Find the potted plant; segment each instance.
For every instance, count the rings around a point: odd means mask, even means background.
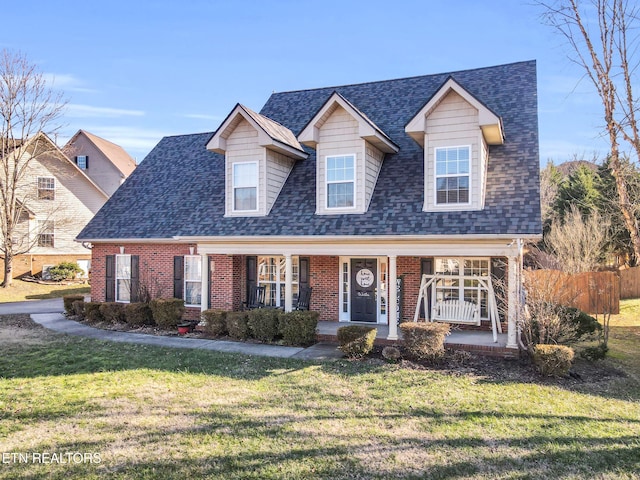
[[[191,332],[192,326],[193,325],[189,322],[182,322],[184,323],[179,323],[177,326],[179,335],[184,335]]]

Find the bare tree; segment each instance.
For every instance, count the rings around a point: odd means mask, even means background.
[[[30,164],[39,158],[57,151],[55,144],[46,135],[53,135],[60,127],[59,121],[66,103],[61,94],[48,87],[43,74],[21,54],[2,50],[0,56],[0,197],[2,203],[0,207],[0,253],[4,261],[4,277],[1,287],[8,287],[13,281],[13,260],[15,256],[29,251],[37,240],[38,232],[29,231],[27,219],[33,214],[29,206],[34,200],[33,188],[27,188]],[[42,229],[47,227],[44,220]]]
[[[607,243],[609,234],[609,221],[603,218],[595,211],[585,218],[576,206],[572,204],[569,213],[565,214],[564,220],[556,218],[552,224],[550,232],[544,237],[545,251],[554,255],[563,271],[567,273],[577,273],[593,271],[601,264],[605,254],[605,247]]]
[[[620,146],[620,140],[626,142],[635,154],[636,160],[640,159],[640,132],[636,116],[638,102],[634,96],[632,86],[638,63],[636,58],[639,39],[637,35],[639,9],[634,1],[622,0],[558,0],[537,2],[544,8],[543,19],[566,38],[573,52],[571,60],[584,69],[586,76],[595,87],[602,103],[607,136],[610,144],[609,167],[615,180],[619,206],[633,246],[635,264],[640,264],[640,230],[622,170]],[[597,29],[589,27],[597,24]]]

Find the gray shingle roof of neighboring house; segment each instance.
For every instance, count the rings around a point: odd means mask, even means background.
[[[399,153],[386,156],[367,212],[363,214],[335,215],[316,215],[316,159],[313,150],[307,159],[297,161],[269,215],[265,217],[225,217],[224,156],[207,151],[204,147],[212,133],[167,137],[161,141],[79,235],[80,240],[168,238],[175,236],[348,235],[497,235],[532,236],[541,234],[539,190],[539,168],[536,69],[535,60],[486,68],[353,85],[272,94],[260,113],[298,134],[336,90],[377,126],[400,148]],[[484,209],[475,211],[423,212],[424,180],[423,149],[404,132],[404,127],[450,76],[502,118],[505,138],[504,144],[490,147]]]

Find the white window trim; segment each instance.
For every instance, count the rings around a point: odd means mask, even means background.
[[[464,275],[464,260],[478,260],[487,261],[488,267],[488,275],[491,276],[491,257],[457,256],[439,256],[434,258],[434,264],[433,262],[434,273],[436,270],[436,264],[437,260],[457,260],[459,268],[459,275],[451,275],[451,278],[459,278]],[[468,290],[472,288],[464,286],[464,280],[460,280],[460,283],[458,287],[458,292],[459,298],[464,298],[464,289]],[[436,298],[436,284],[435,281],[432,285],[432,298]],[[480,315],[481,320],[489,320],[489,317]],[[480,290],[487,290],[480,287],[474,287]]]
[[[259,212],[260,208],[260,191],[259,187],[260,181],[259,161],[248,161],[246,162],[231,162],[231,212],[235,214],[254,213]],[[235,165],[242,165],[251,164],[255,165],[256,169],[256,182],[255,186],[256,190],[256,208],[252,210],[239,210],[235,208],[235,188],[248,188],[246,187],[235,187]]]
[[[434,175],[433,180],[433,203],[435,208],[440,209],[459,209],[459,207],[466,207],[472,205],[472,168],[473,164],[472,157],[472,145],[452,145],[450,146],[441,146],[433,148],[433,171]],[[437,150],[451,149],[452,148],[467,148],[469,151],[469,174],[457,174],[437,175]],[[437,182],[439,178],[463,177],[468,175],[469,179],[469,202],[445,203],[438,203],[437,198]]]
[[[115,285],[115,302],[120,303],[131,303],[131,293],[132,295],[131,288],[131,254],[116,254],[115,257],[115,263],[114,267],[115,271],[114,273]],[[118,277],[118,257],[129,257],[129,277]],[[119,294],[118,284],[118,280],[129,280],[129,300],[121,300],[118,298]]]
[[[37,247],[42,248],[55,248],[55,221],[50,219],[46,220],[37,220]],[[40,245],[40,239],[42,235],[51,235],[51,245]],[[50,231],[44,228],[48,226],[52,227]]]
[[[183,298],[185,301],[185,307],[200,307],[202,303],[202,297],[200,303],[194,304],[187,303],[187,283],[199,283],[200,285],[199,291],[202,291],[202,270],[200,270],[200,280],[187,279],[187,259],[195,259],[200,266],[202,266],[202,260],[201,255],[184,255],[183,278]]]
[[[56,178],[53,176],[38,176],[37,179],[36,189],[37,191],[37,199],[40,200],[44,200],[48,201],[57,199],[56,198]],[[40,196],[40,190],[48,190],[53,192],[53,198],[49,199],[41,199]],[[40,188],[40,181],[41,179],[52,180],[53,184],[53,188]]]
[[[86,158],[87,160],[87,155],[77,155],[76,158],[76,165],[83,171],[87,169]],[[84,159],[84,167],[80,166],[79,160],[80,158]]]
[[[326,211],[350,211],[358,209],[357,208],[357,153],[350,153],[346,154],[324,155],[324,179],[325,203],[324,207]],[[353,182],[353,206],[349,207],[329,207],[329,197],[328,186],[329,184],[348,183],[348,181],[340,180],[342,181],[328,181],[328,159],[337,157],[353,157],[353,166],[354,174],[352,182]]]

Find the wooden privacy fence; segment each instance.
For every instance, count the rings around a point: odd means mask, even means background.
[[[607,312],[618,315],[620,308],[620,278],[617,272],[606,271],[602,272],[589,272],[577,274],[569,274],[554,270],[535,270],[525,272],[525,279],[527,290],[527,294],[532,300],[539,299],[577,308],[590,314],[601,314]]]
[[[634,267],[620,271],[620,295],[621,299],[640,298],[640,267]]]

